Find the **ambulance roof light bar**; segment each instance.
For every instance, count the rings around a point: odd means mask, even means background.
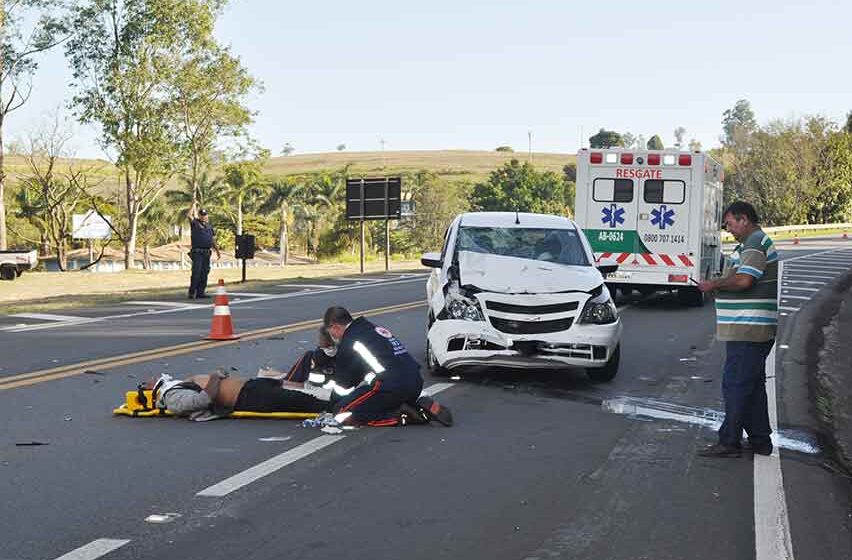
[[[689,154],[680,154],[678,158],[678,164],[682,166],[690,166],[692,163],[692,156]]]
[[[605,156],[606,163],[617,163],[618,161],[618,154],[616,153],[607,153]]]
[[[674,165],[675,163],[675,156],[672,154],[667,154],[663,155],[663,164],[666,165]]]
[[[594,152],[590,153],[590,163],[595,164],[601,164],[603,161],[603,154],[600,152]]]

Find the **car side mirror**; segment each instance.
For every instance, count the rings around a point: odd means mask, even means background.
[[[618,263],[616,261],[609,259],[602,259],[596,263],[596,267],[603,276],[607,276],[607,275],[617,271],[619,267]]]
[[[433,268],[442,268],[443,262],[441,258],[439,253],[424,253],[421,258],[421,264],[426,267]]]

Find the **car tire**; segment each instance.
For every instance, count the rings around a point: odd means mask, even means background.
[[[593,382],[599,383],[612,381],[617,373],[619,368],[620,358],[620,345],[617,345],[614,350],[609,359],[603,367],[597,368],[587,368],[586,373]]]
[[[678,288],[678,298],[683,305],[691,307],[703,307],[705,304],[707,299],[705,293],[693,287]]]
[[[7,265],[3,265],[5,266],[0,267],[0,279],[7,280],[15,280],[17,277],[16,271],[16,267]]]
[[[433,377],[448,377],[450,371],[438,364],[431,349],[431,345],[427,335],[426,342],[425,359],[427,368]]]

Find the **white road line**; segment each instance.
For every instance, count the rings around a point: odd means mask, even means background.
[[[771,456],[753,455],[755,549],[755,560],[794,560],[791,534],[778,448],[776,445]],[[775,347],[767,358],[766,366],[767,374],[766,387],[770,425],[774,435],[777,434],[777,416],[775,364]]]
[[[333,444],[347,437],[343,435],[323,435],[298,446],[224,480],[197,493],[198,496],[215,497],[222,497],[251,483],[277,471],[286,466],[296,461]],[[421,394],[432,396],[453,386],[453,383],[437,383],[425,388]]]
[[[383,280],[379,278],[357,278],[342,277],[338,278],[334,278],[335,280],[352,282],[363,283],[373,283],[382,282]]]
[[[103,556],[121,547],[130,542],[130,540],[116,539],[98,539],[87,544],[57,558],[56,560],[94,560]]]
[[[16,326],[5,327],[0,330],[15,333],[61,327],[77,324],[97,322],[114,319],[123,319],[141,316],[149,317],[155,315],[172,313],[214,307],[210,304],[194,308],[187,307],[166,309],[149,312],[148,311],[82,319],[75,322],[60,322],[41,325],[20,327]],[[324,290],[320,290],[309,292],[294,292],[283,294],[271,294],[248,300],[230,302],[231,307],[246,303],[252,303],[280,299],[287,299],[297,297],[310,296],[375,286],[377,283],[364,283],[357,285],[347,285]],[[420,278],[404,279],[388,281],[380,284],[384,286],[402,284],[423,280]]]
[[[783,286],[781,290],[787,291],[791,290],[796,291],[801,291],[818,292],[822,289],[803,287]]]
[[[86,317],[53,314],[33,313],[21,313],[9,315],[11,317],[26,319],[31,319],[47,321],[58,321],[62,322],[73,321],[86,320]]]
[[[779,306],[778,308],[779,310],[788,311],[795,311],[793,312],[800,310],[800,308],[796,307]]]
[[[796,296],[784,294],[780,296],[782,301],[789,299],[810,300],[811,296],[806,297],[804,296]]]
[[[806,274],[807,273],[797,274],[789,272],[785,274],[784,279],[785,280],[789,278],[820,278],[828,280],[837,278],[837,275],[828,275]]]
[[[826,282],[808,281],[792,280],[782,279],[782,282],[785,283],[807,284],[814,285],[824,285],[828,284]]]
[[[159,301],[126,301],[121,303],[128,305],[147,306],[157,306],[175,308],[195,308],[206,307],[206,304],[199,304],[183,302]]]
[[[296,288],[313,288],[326,289],[330,288],[341,287],[336,285],[318,284],[282,284],[276,286],[279,287],[290,288],[288,287]]]
[[[342,435],[323,435],[298,446],[207,488],[197,493],[197,496],[222,497],[278,470],[294,462],[341,440],[346,437]]]
[[[796,263],[790,266],[793,271],[809,270],[832,271],[834,270],[841,271],[847,270],[851,267],[838,265],[818,264],[814,264]]]
[[[241,292],[228,292],[227,294],[228,296],[245,297],[250,297],[254,298],[259,297],[263,297],[269,295],[268,293],[263,293]]]

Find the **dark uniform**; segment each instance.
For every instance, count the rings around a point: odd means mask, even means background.
[[[190,219],[191,233],[191,247],[190,254],[192,265],[191,280],[188,295],[190,299],[204,297],[207,284],[210,267],[211,253],[214,246],[214,231],[211,225],[199,219]]]
[[[391,426],[400,424],[400,406],[404,403],[415,404],[423,386],[419,365],[411,356],[402,342],[387,329],[372,323],[360,316],[348,326],[339,344],[335,361],[335,394],[331,406],[335,414],[351,412],[353,416],[346,422],[358,425]]]

